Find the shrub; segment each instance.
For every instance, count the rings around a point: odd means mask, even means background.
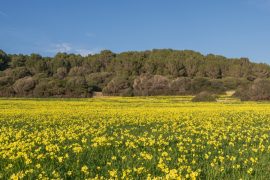
[[[238,87],[233,95],[233,96],[238,98],[242,101],[250,100],[249,90],[247,89],[249,89],[249,85],[242,85]]]
[[[216,96],[208,92],[204,91],[205,92],[202,92],[196,95],[192,100],[194,102],[216,102],[216,98],[217,98]]]
[[[27,68],[23,67],[17,67],[12,70],[12,74],[11,76],[13,80],[15,80],[26,77],[27,76],[31,76],[31,74],[29,70]]]
[[[158,75],[151,75],[145,74],[136,78],[133,83],[134,94],[137,95],[147,96],[150,95],[165,95],[169,94],[169,82],[170,82],[168,78],[164,76]]]
[[[256,79],[252,85],[251,85],[249,89],[250,97],[251,100],[256,100],[254,101],[261,100],[270,100],[270,80],[264,79]]]
[[[214,79],[210,81],[211,83],[212,84],[208,87],[208,91],[216,94],[220,94],[225,93],[226,89],[224,86],[223,82],[219,79]]]
[[[125,77],[115,77],[108,83],[106,87],[103,88],[102,93],[106,95],[113,95],[128,96],[132,96],[133,94],[131,86],[130,88],[130,83],[128,79]]]
[[[68,97],[88,97],[92,96],[92,89],[89,89],[86,81],[84,77],[80,76],[73,76],[68,78],[67,77],[66,88],[66,95],[68,95]]]
[[[252,84],[244,86],[239,87],[236,91],[234,95],[234,96],[239,97],[242,101],[251,100],[257,101],[260,100],[270,100],[270,80],[266,79],[256,79]]]
[[[102,72],[98,73],[92,73],[85,77],[86,79],[87,85],[90,87],[92,87],[93,91],[102,91],[103,88],[111,81],[113,77],[112,73],[105,72]]]
[[[207,91],[207,90],[211,85],[211,81],[210,83],[209,79],[200,77],[195,77],[197,78],[192,79],[191,86],[191,94],[196,94],[203,91]]]
[[[29,93],[33,88],[34,90],[35,84],[35,82],[32,77],[28,76],[17,80],[13,85],[13,88],[15,92],[19,95],[29,95]]]
[[[170,87],[171,94],[182,95],[188,94],[191,86],[191,79],[186,77],[179,77],[171,81],[169,85]]]
[[[12,78],[8,76],[2,76],[4,77],[0,77],[0,86],[3,86],[12,84]]]

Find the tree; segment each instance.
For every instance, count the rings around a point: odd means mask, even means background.
[[[59,69],[58,67],[56,74],[55,74],[57,78],[62,79],[64,79],[67,75],[68,74],[67,69],[66,67],[60,67]]]
[[[88,87],[91,87],[93,91],[102,91],[103,88],[112,80],[113,76],[113,74],[111,73],[106,72],[103,72],[99,73],[92,73],[86,76],[86,80]]]
[[[0,49],[0,71],[1,71],[5,70],[8,66],[9,58],[5,52]]]
[[[26,57],[25,66],[31,73],[32,74],[34,74],[46,71],[47,69],[47,65],[45,61],[43,59],[41,55],[37,54],[31,54],[30,56]]]
[[[76,67],[72,67],[69,72],[68,75],[71,76],[83,76],[87,74],[88,73],[86,68],[85,68],[81,66],[80,67],[78,66],[74,66]]]
[[[63,80],[56,79],[52,78],[41,78],[38,83],[35,87],[33,91],[33,95],[36,97],[65,97],[66,95],[66,87],[65,89],[66,82]]]
[[[67,78],[66,87],[66,92],[68,96],[73,97],[87,97],[92,96],[92,89],[88,89],[87,83],[84,77],[80,76],[72,76]]]
[[[13,69],[12,70],[12,71],[10,75],[8,76],[10,77],[14,80],[16,80],[27,76],[31,76],[31,74],[29,70],[27,68],[23,67],[17,67]]]
[[[182,62],[176,59],[174,59],[169,61],[168,61],[166,65],[166,67],[168,70],[169,75],[172,75],[174,77],[180,77],[185,76],[187,75],[185,65],[184,67],[183,63],[180,63]]]
[[[10,67],[14,68],[19,67],[23,67],[25,66],[26,58],[24,55],[20,54],[21,55],[13,55],[11,56]]]
[[[58,53],[53,57],[43,57],[38,54],[25,55],[19,54],[7,54],[0,50],[0,96],[12,96],[18,94],[14,91],[13,84],[18,80],[30,76],[35,83],[35,88],[28,91],[25,95],[31,96],[33,90],[36,96],[87,97],[91,95],[92,91],[103,91],[112,94],[123,94],[123,89],[127,89],[125,94],[144,95],[198,94],[199,92],[206,91],[217,94],[223,93],[227,90],[235,90],[245,86],[252,84],[259,78],[266,81],[270,76],[270,66],[266,64],[259,64],[250,62],[248,58],[227,58],[222,56],[210,54],[205,56],[198,52],[189,50],[155,49],[144,51],[131,51],[119,53],[115,53],[109,50],[104,50],[99,53],[83,57],[77,54]],[[127,80],[129,88],[125,88]],[[115,91],[110,90],[115,89]]]

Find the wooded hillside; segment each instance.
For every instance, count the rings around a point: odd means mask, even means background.
[[[256,79],[267,79],[270,75],[270,67],[266,64],[259,64],[250,62],[248,58],[232,59],[211,54],[205,56],[197,52],[189,50],[179,50],[163,49],[157,50],[137,52],[135,51],[119,53],[114,53],[108,50],[101,51],[99,54],[89,55],[85,57],[73,54],[59,53],[52,57],[43,57],[37,54],[26,55],[8,54],[0,50],[0,96],[6,97],[91,97],[94,91],[101,91],[106,95],[119,95],[123,96],[144,95],[177,95],[196,94],[203,91],[208,91],[218,94],[223,93],[227,90],[234,90],[240,87],[244,87],[251,83]]]

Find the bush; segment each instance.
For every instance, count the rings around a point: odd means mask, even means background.
[[[249,83],[250,82],[246,79],[241,78],[225,77],[227,78],[223,78],[222,81],[226,90],[236,90],[238,87]]]
[[[196,95],[192,100],[192,102],[216,102],[216,98],[217,98],[216,96],[208,92],[204,92],[206,91],[202,92]]]
[[[197,78],[192,79],[191,85],[191,89],[190,93],[192,94],[196,94],[203,91],[207,91],[210,86],[211,88],[211,81],[210,83],[209,79],[200,77],[195,77]]]
[[[179,77],[171,81],[169,85],[171,93],[171,94],[180,95],[184,95],[189,94],[189,92],[191,85],[191,79],[186,77]]]
[[[89,89],[86,81],[84,77],[80,76],[73,76],[68,78],[67,77],[66,88],[66,95],[68,95],[68,97],[91,97],[92,95],[92,89]]]
[[[36,97],[49,97],[55,95],[50,92],[50,90],[51,88],[49,84],[48,85],[48,81],[44,81],[44,80],[40,82],[36,85],[34,90],[33,91],[33,96]]]
[[[266,100],[270,100],[270,80],[266,79],[257,79],[251,84],[239,87],[236,91],[234,95],[234,96],[239,98],[243,101],[254,100],[252,101]]]
[[[250,99],[253,100],[257,101],[260,100],[270,100],[270,80],[266,79],[256,79],[252,85],[251,85],[249,89]]]
[[[111,95],[116,96],[114,95],[127,96],[133,96],[133,92],[129,81],[128,78],[124,77],[115,77],[108,83],[106,87],[103,88],[102,93],[106,95]]]
[[[13,85],[13,88],[17,95],[29,95],[30,91],[35,88],[35,82],[32,77],[28,76],[17,80]]]
[[[4,77],[0,77],[0,86],[3,86],[12,84],[12,78],[8,76],[2,76]]]
[[[210,81],[211,83],[212,84],[208,87],[208,91],[216,94],[220,94],[225,93],[226,89],[224,86],[223,82],[221,80],[217,79],[214,79]]]
[[[0,96],[3,97],[11,97],[15,96],[16,93],[15,92],[13,88],[14,87],[6,86],[2,86],[2,88],[0,90]]]
[[[90,87],[92,87],[93,91],[102,91],[103,88],[106,87],[107,84],[111,81],[113,77],[112,73],[105,72],[102,72],[98,73],[92,73],[85,77],[86,79],[87,85]]]
[[[31,74],[29,70],[27,68],[23,67],[17,67],[12,70],[12,75],[10,76],[14,79],[12,80],[15,80],[26,77],[27,76],[31,76]]]
[[[170,82],[168,78],[164,76],[158,75],[153,75],[143,74],[136,78],[133,83],[134,94],[137,95],[141,96],[158,95],[166,95],[170,93],[169,90],[169,82]]]
[[[238,98],[242,101],[245,101],[250,100],[249,87],[251,85],[242,85],[238,87],[233,95],[234,97]]]

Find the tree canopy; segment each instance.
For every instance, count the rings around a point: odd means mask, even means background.
[[[171,95],[194,94],[204,91],[218,93],[222,93],[228,90],[236,89],[252,82],[257,79],[268,79],[270,75],[270,66],[266,64],[250,62],[248,58],[228,58],[221,56],[211,54],[207,55],[202,55],[201,53],[189,50],[155,49],[146,51],[133,51],[118,53],[114,53],[109,50],[104,50],[97,54],[89,55],[85,57],[75,54],[59,53],[52,57],[43,57],[37,54],[26,55],[18,54],[7,54],[0,49],[0,96],[55,97],[90,97],[94,91],[100,91],[107,95],[121,95],[125,96],[140,95]]]

